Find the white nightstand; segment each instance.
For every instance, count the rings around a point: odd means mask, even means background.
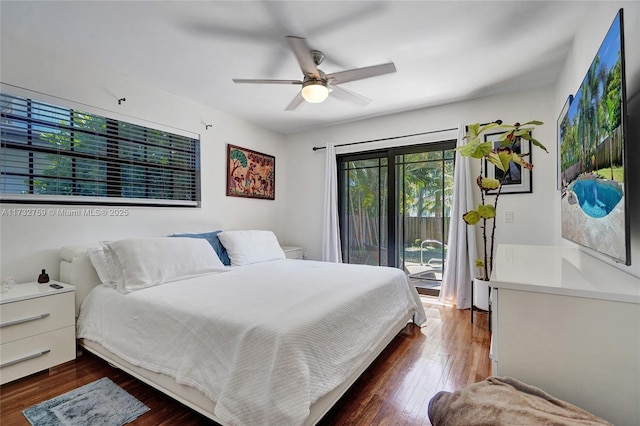
[[[282,248],[285,254],[286,258],[291,259],[303,259],[303,248],[299,247],[291,246],[282,246]]]
[[[30,283],[18,284],[8,292],[0,294],[0,385],[36,372],[47,369],[76,358],[75,328],[75,286],[52,281],[46,284]],[[58,284],[63,287],[55,290],[49,284]]]

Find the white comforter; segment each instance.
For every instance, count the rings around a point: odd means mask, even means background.
[[[83,303],[78,323],[78,338],[93,340],[132,364],[172,376],[179,383],[195,387],[216,402],[215,415],[227,425],[301,425],[309,414],[309,407],[321,397],[335,388],[358,367],[395,323],[409,312],[415,311],[414,322],[421,326],[425,321],[425,315],[416,290],[409,284],[405,274],[398,269],[286,259],[234,268],[230,271],[156,286],[125,295],[105,286],[97,286]]]

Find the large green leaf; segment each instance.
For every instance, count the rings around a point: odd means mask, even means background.
[[[508,170],[510,161],[514,158],[512,149],[498,149],[490,152],[487,157],[487,161],[494,165],[497,168],[505,172]]]
[[[478,223],[482,219],[488,219],[495,218],[496,214],[496,211],[493,205],[479,205],[477,210],[472,210],[468,212],[463,215],[463,219],[466,223],[470,225],[474,225]]]
[[[507,138],[513,133],[509,132],[504,132],[498,139],[500,142],[500,148],[510,148],[513,144],[512,140]]]
[[[471,138],[477,138],[480,133],[480,123],[476,123],[468,126],[468,130],[466,136],[466,137]]]
[[[494,190],[498,188],[501,184],[499,180],[492,178],[483,177],[479,179],[479,185],[481,189],[486,191],[490,190]]]
[[[479,205],[478,208],[478,212],[480,216],[484,219],[488,219],[495,218],[496,216],[496,211],[494,206],[492,205]]]
[[[523,157],[516,153],[514,153],[513,152],[511,161],[512,161],[517,164],[518,164],[524,168],[531,170],[533,169],[533,164],[530,163],[523,159]]]
[[[531,136],[530,142],[531,140],[532,144],[542,149],[546,152],[548,153],[548,151],[546,147],[537,140],[532,137]]]
[[[483,142],[478,139],[474,141],[469,143],[459,148],[460,154],[467,157],[482,158],[486,156],[492,150],[492,146],[491,142]]]
[[[479,212],[475,210],[472,210],[463,215],[463,220],[469,225],[473,225],[477,224],[480,220],[481,216]]]

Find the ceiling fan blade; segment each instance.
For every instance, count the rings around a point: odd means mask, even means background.
[[[363,79],[372,77],[397,72],[393,62],[389,63],[347,70],[329,74],[326,75],[333,85]]]
[[[247,83],[270,84],[288,84],[301,85],[303,81],[297,80],[288,80],[266,79],[232,79],[236,83]]]
[[[314,78],[320,78],[319,72],[311,54],[311,50],[307,43],[305,38],[290,36],[286,36],[295,54],[300,67],[305,76],[310,76]]]
[[[372,100],[362,95],[356,93],[347,89],[337,86],[330,86],[331,93],[330,96],[346,101],[354,103],[364,107],[368,105]]]
[[[304,102],[304,98],[302,96],[301,92],[298,92],[298,93],[293,99],[290,103],[285,109],[287,111],[292,111],[296,109],[298,107]]]

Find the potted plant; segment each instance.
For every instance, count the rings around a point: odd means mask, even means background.
[[[476,209],[466,212],[463,216],[464,221],[469,225],[479,225],[482,230],[482,250],[481,257],[474,262],[480,273],[479,280],[486,281],[490,279],[493,264],[496,224],[496,212],[503,185],[509,176],[508,172],[511,162],[529,170],[534,167],[526,158],[529,154],[521,154],[518,149],[523,139],[530,141],[532,145],[538,147],[547,152],[546,147],[532,137],[532,130],[543,123],[539,121],[530,121],[524,124],[504,125],[500,120],[489,124],[482,125],[478,123],[468,126],[468,130],[466,135],[467,143],[458,149],[461,155],[480,160],[480,173],[476,181],[480,191],[480,203]],[[491,164],[503,172],[500,179],[486,177],[484,171],[485,159],[487,164]],[[498,139],[500,146],[496,148],[493,141],[484,141],[483,136],[488,131],[499,134]],[[487,191],[495,191],[495,195],[489,195]],[[488,296],[488,286],[485,282],[487,298]],[[492,201],[489,197],[494,197]],[[483,310],[483,306],[478,306]]]

